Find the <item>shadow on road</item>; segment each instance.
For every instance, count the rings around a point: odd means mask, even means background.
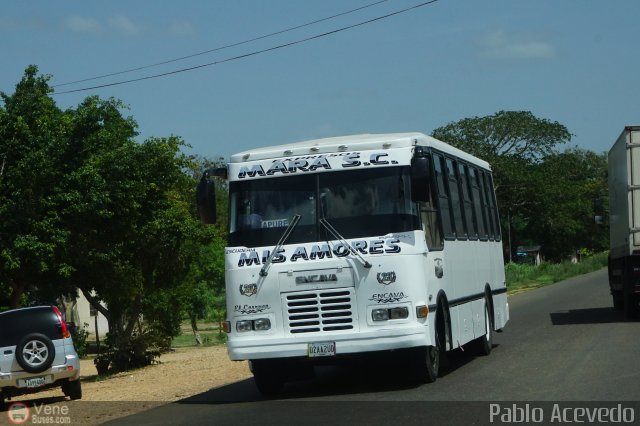
[[[30,406],[41,405],[49,405],[61,402],[67,401],[67,398],[65,396],[61,396],[38,398],[28,399],[29,396],[31,396],[34,394],[25,394],[27,395],[17,396],[12,398],[12,400],[6,400],[4,408],[0,402],[0,412],[7,411],[10,405],[15,402],[24,403]],[[26,397],[27,399],[23,399]]]
[[[623,313],[611,307],[601,307],[599,308],[591,308],[570,310],[565,312],[558,312],[550,313],[550,317],[553,325],[566,325],[589,324],[601,324],[612,323],[627,322]]]
[[[287,383],[283,392],[275,397],[268,398],[259,393],[252,379],[247,379],[207,391],[176,402],[182,404],[228,404],[275,400],[284,401],[298,399],[325,397],[371,393],[393,392],[416,388],[423,385],[416,381],[402,356],[377,356],[370,359],[362,359],[348,364],[337,366],[315,366],[316,377],[308,380]],[[456,350],[449,353],[449,367],[440,375],[443,378],[474,360],[475,356],[467,352]],[[494,345],[494,349],[499,345]]]

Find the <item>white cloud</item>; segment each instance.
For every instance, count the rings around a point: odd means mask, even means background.
[[[88,33],[97,33],[102,31],[103,29],[102,25],[96,20],[92,18],[83,17],[79,16],[70,16],[66,21],[66,27],[75,32]]]
[[[190,36],[195,34],[195,29],[191,23],[187,21],[175,21],[169,24],[169,33],[174,35],[181,36]]]
[[[480,42],[485,54],[489,56],[511,58],[549,58],[554,56],[555,51],[552,45],[543,41],[535,40],[526,40],[504,32],[503,30],[499,30],[482,38]]]
[[[110,27],[115,30],[123,34],[128,35],[133,35],[138,34],[141,30],[135,23],[128,18],[124,16],[117,16],[109,19],[108,22]]]

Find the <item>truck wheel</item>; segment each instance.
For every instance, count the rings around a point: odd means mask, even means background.
[[[623,310],[624,308],[624,295],[622,291],[615,290],[613,291],[612,292],[612,296],[614,309],[619,310]]]
[[[639,311],[638,300],[637,296],[631,291],[631,286],[625,283],[624,298],[624,309],[625,315],[627,319],[637,319]]]

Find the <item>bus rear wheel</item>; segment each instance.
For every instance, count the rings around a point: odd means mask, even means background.
[[[485,334],[476,339],[473,343],[475,351],[478,355],[482,356],[486,356],[490,354],[492,349],[493,343],[492,336],[493,338],[493,323],[490,310],[490,305],[488,299],[485,299],[484,315],[485,319]]]

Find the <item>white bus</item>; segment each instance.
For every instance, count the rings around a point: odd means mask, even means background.
[[[286,382],[315,363],[373,352],[398,350],[409,355],[410,365],[421,382],[435,381],[447,352],[468,344],[484,355],[491,351],[493,331],[503,329],[509,317],[500,229],[490,167],[487,163],[422,133],[361,135],[315,140],[252,150],[233,155],[226,168],[206,171],[198,189],[198,203],[204,222],[212,222],[215,215],[212,176],[227,177],[229,192],[229,223],[228,246],[225,250],[228,348],[231,360],[249,360],[258,389],[265,394],[278,392]]]

